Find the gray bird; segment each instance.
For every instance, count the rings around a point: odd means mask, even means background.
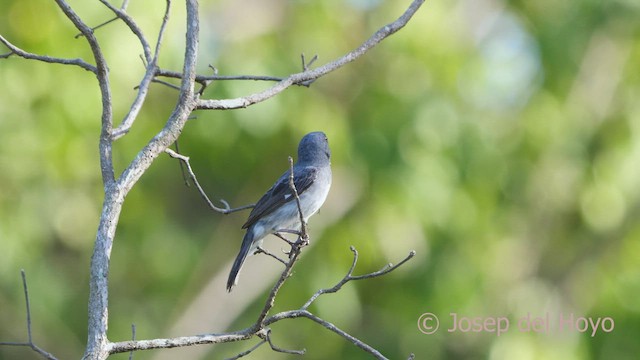
[[[289,184],[290,170],[286,170],[270,189],[259,199],[242,228],[247,230],[242,242],[240,250],[231,269],[226,288],[230,292],[237,283],[238,275],[247,256],[255,253],[265,237],[284,229],[289,230],[300,230],[301,226],[297,204],[294,197]],[[327,136],[322,132],[313,132],[304,136],[301,140],[298,147],[298,158],[293,167],[294,183],[299,196],[302,213],[305,222],[321,208],[328,194],[331,184],[332,177],[330,165],[330,152]]]

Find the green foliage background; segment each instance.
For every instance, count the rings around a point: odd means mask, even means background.
[[[286,166],[302,134],[323,129],[330,138],[337,177],[327,207],[310,222],[324,223],[277,302],[277,310],[296,308],[318,288],[331,286],[341,278],[351,261],[350,244],[361,252],[357,273],[373,271],[415,249],[418,255],[405,267],[381,279],[349,284],[341,293],[320,298],[311,310],[397,360],[415,352],[417,359],[633,359],[640,351],[640,227],[637,220],[640,212],[640,4],[631,0],[592,1],[466,1],[428,1],[407,27],[357,61],[317,81],[310,88],[296,87],[264,103],[238,111],[198,112],[180,137],[181,151],[191,157],[195,171],[212,198],[224,198],[235,206],[255,201]],[[100,99],[95,77],[79,68],[28,61],[15,56],[0,61],[0,341],[26,340],[20,269],[26,269],[31,295],[34,335],[38,344],[61,358],[80,358],[85,344],[89,262],[102,199],[98,154]],[[110,279],[110,340],[130,339],[130,323],[136,323],[138,338],[163,337],[210,278],[226,271],[244,233],[239,229],[247,213],[224,216],[210,212],[193,189],[184,187],[176,160],[160,157],[126,199],[114,246]],[[209,73],[208,63],[224,74],[285,75],[300,70],[299,54],[318,55],[321,64],[349,51],[404,10],[408,1],[247,1],[201,1],[201,73]],[[91,60],[90,50],[51,0],[12,0],[0,2],[0,33],[17,46],[34,53]],[[96,31],[110,63],[117,123],[126,112],[142,73],[139,45],[123,24],[117,23]],[[362,351],[311,321],[294,320],[274,326],[274,341],[283,347],[308,349],[304,359],[367,359]],[[176,91],[156,84],[131,133],[115,144],[115,156],[118,173],[163,124],[176,101]],[[160,66],[179,71],[184,39],[184,3],[174,3]],[[507,333],[449,332],[451,311],[463,316],[509,316],[513,325]],[[553,331],[559,315],[611,318],[616,322],[612,332]],[[151,40],[156,35],[164,4],[132,0],[129,10]],[[270,85],[258,82],[216,82],[204,94],[210,98],[240,97]],[[98,24],[112,16],[99,2],[70,2],[88,24]],[[520,332],[514,321],[528,313],[535,317],[551,314],[551,333]],[[261,295],[228,330],[199,324],[205,331],[218,332],[247,327],[263,304]],[[423,335],[417,328],[418,317],[428,311],[440,316],[441,328],[435,335]],[[235,354],[251,346],[245,343],[205,348],[203,356],[216,359]],[[38,358],[26,349],[0,347],[0,359]],[[262,347],[253,358],[290,358]],[[135,359],[152,359],[161,352],[136,353]],[[181,350],[167,350],[170,356],[181,356]],[[243,273],[243,278],[259,278],[260,274]]]

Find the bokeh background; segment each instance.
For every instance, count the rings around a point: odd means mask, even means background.
[[[287,167],[287,156],[294,155],[298,140],[308,131],[323,130],[328,134],[333,152],[334,186],[324,209],[310,221],[313,242],[277,299],[275,311],[297,308],[317,289],[331,286],[343,276],[352,259],[350,244],[361,253],[356,273],[371,272],[416,250],[417,254],[407,265],[382,278],[349,284],[339,293],[320,297],[310,310],[397,360],[414,353],[420,359],[635,359],[640,349],[640,125],[640,3],[634,0],[532,1],[464,0],[427,2],[407,27],[355,62],[315,82],[310,88],[295,87],[264,103],[236,111],[197,112],[179,139],[208,195],[238,206],[255,201]],[[20,268],[28,275],[35,342],[62,359],[80,358],[85,344],[89,261],[101,206],[102,191],[97,153],[101,101],[94,76],[78,68],[12,58],[0,60],[0,341],[26,340],[25,314]],[[157,160],[128,196],[121,217],[111,261],[109,339],[129,340],[133,323],[140,339],[242,329],[252,323],[280,266],[264,256],[251,258],[234,293],[225,294],[223,282],[241,240],[246,212],[225,216],[209,211],[193,188],[185,188],[177,161],[164,156]],[[222,74],[286,75],[300,70],[300,53],[319,56],[318,64],[332,60],[357,46],[378,28],[402,13],[409,2],[376,0],[326,1],[245,0],[241,1],[201,1],[200,73],[210,74],[209,63]],[[0,33],[19,47],[35,53],[91,60],[89,48],[51,0],[11,0],[0,2]],[[139,44],[122,23],[114,23],[96,32],[110,65],[116,124],[127,111],[143,72]],[[275,343],[285,348],[307,348],[305,359],[369,359],[361,350],[311,321],[299,319],[273,325]],[[156,83],[131,133],[116,143],[114,153],[118,173],[162,126],[176,101],[176,91]],[[219,359],[239,353],[258,341],[139,353],[134,359]],[[175,1],[160,63],[166,69],[181,70],[184,39],[184,3]],[[449,313],[470,317],[509,316],[512,327],[505,333],[446,331],[453,326]],[[165,4],[132,1],[128,9],[153,43]],[[270,83],[246,82],[215,82],[203,94],[208,98],[238,97],[266,88]],[[559,317],[612,318],[616,327],[608,333],[557,329]],[[88,24],[99,24],[112,16],[99,2],[69,1]],[[515,327],[518,317],[549,317],[550,332],[522,332]],[[416,324],[425,311],[439,316],[441,328],[434,335],[423,335]],[[27,349],[0,347],[0,359],[39,358]],[[294,357],[271,352],[265,345],[253,358],[281,359]],[[278,252],[283,244],[272,238],[269,245]]]

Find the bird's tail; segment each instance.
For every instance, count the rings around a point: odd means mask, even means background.
[[[249,254],[254,240],[253,232],[249,229],[245,235],[243,239],[241,247],[239,252],[234,262],[229,275],[227,285],[227,291],[230,292],[237,283],[239,273],[242,267],[245,260]]]

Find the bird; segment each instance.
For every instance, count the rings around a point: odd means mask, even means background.
[[[246,229],[239,252],[231,268],[227,283],[227,289],[229,293],[238,282],[238,276],[247,257],[256,253],[267,235],[276,233],[282,230],[301,230],[299,209],[290,185],[291,169],[283,173],[270,189],[260,198],[253,208],[241,229]],[[319,131],[306,134],[299,142],[297,160],[293,167],[293,174],[294,184],[300,200],[300,208],[305,222],[321,208],[325,201],[330,189],[332,180],[331,163],[331,154],[326,133]]]

